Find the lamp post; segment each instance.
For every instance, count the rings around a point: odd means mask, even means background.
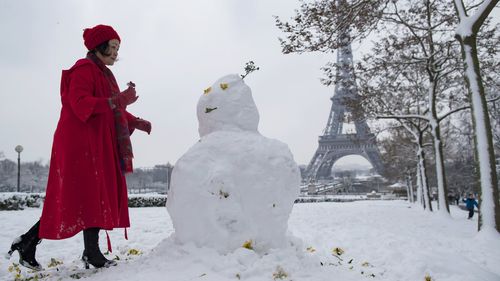
[[[20,192],[20,155],[23,150],[23,147],[21,145],[17,145],[15,148],[15,150],[18,154],[18,166],[17,183],[17,192]]]

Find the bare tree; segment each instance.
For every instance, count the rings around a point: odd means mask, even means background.
[[[386,140],[382,141],[386,152],[383,156],[386,167],[389,173],[393,170],[397,171],[396,174],[401,176],[402,166],[414,171],[417,187],[417,202],[421,204],[424,210],[432,211],[429,185],[428,181],[426,159],[424,147],[426,147],[425,138],[427,127],[423,122],[412,123],[411,120],[400,119],[396,122],[400,125],[394,127],[390,130],[391,136]],[[414,169],[409,168],[413,165]]]

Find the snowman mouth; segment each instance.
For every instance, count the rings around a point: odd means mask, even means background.
[[[217,109],[217,107],[212,108],[206,107],[205,109],[205,113],[209,113]]]

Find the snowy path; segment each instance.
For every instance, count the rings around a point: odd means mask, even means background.
[[[225,256],[218,255],[215,251],[205,248],[197,248],[192,245],[177,245],[167,238],[174,231],[165,208],[130,208],[133,228],[129,230],[129,241],[124,240],[122,230],[110,232],[114,253],[120,257],[119,266],[103,270],[84,270],[78,260],[83,247],[82,235],[61,241],[44,240],[37,248],[37,258],[45,268],[43,280],[71,280],[81,277],[91,277],[86,280],[211,280],[215,281],[234,280],[273,280],[273,273],[276,280],[308,280],[312,281],[333,280],[423,280],[427,273],[436,281],[500,280],[500,238],[478,237],[476,232],[477,216],[472,221],[466,219],[467,213],[451,205],[452,218],[443,218],[436,214],[427,214],[416,207],[400,201],[361,201],[349,203],[315,203],[295,205],[290,220],[290,231],[303,242],[298,242],[292,247],[260,257],[250,250],[242,249]],[[0,212],[1,229],[0,236],[0,249],[6,253],[13,238],[29,228],[40,214],[41,209],[31,209],[23,211]],[[14,280],[15,273],[7,271],[12,262],[17,262],[17,254],[10,261],[0,258],[0,280]],[[52,258],[65,263],[56,267],[47,268]],[[338,258],[332,255],[332,251],[337,246],[345,252]],[[130,249],[140,250],[143,254],[127,255]],[[35,276],[22,268],[21,277]],[[101,248],[105,249],[105,236],[101,234]]]

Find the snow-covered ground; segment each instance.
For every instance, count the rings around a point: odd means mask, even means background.
[[[279,251],[270,251],[265,255],[259,256],[251,250],[243,248],[222,256],[210,248],[198,248],[191,244],[177,245],[169,236],[174,232],[166,208],[130,208],[132,228],[128,230],[129,240],[124,239],[122,229],[110,232],[113,248],[111,257],[119,256],[118,266],[112,268],[84,270],[79,258],[83,249],[83,239],[80,234],[70,239],[59,241],[44,240],[37,248],[37,259],[44,267],[42,280],[70,280],[87,277],[91,280],[210,280],[214,281],[237,280],[309,280],[313,281],[332,280],[425,280],[426,274],[436,281],[500,280],[500,240],[499,236],[477,235],[477,216],[472,220],[466,220],[467,212],[451,205],[452,218],[445,218],[437,214],[424,213],[419,207],[402,201],[360,201],[348,203],[311,203],[294,205],[288,227],[295,237],[293,245]],[[14,237],[27,230],[40,215],[42,209],[29,209],[22,211],[0,211],[1,230],[0,235],[0,248],[6,253]],[[15,280],[15,270],[12,266],[17,260],[17,252],[10,260],[0,259],[0,280]],[[34,273],[21,268],[21,278],[34,277]],[[106,248],[105,235],[101,233],[101,250]],[[52,258],[63,263],[49,268]]]

